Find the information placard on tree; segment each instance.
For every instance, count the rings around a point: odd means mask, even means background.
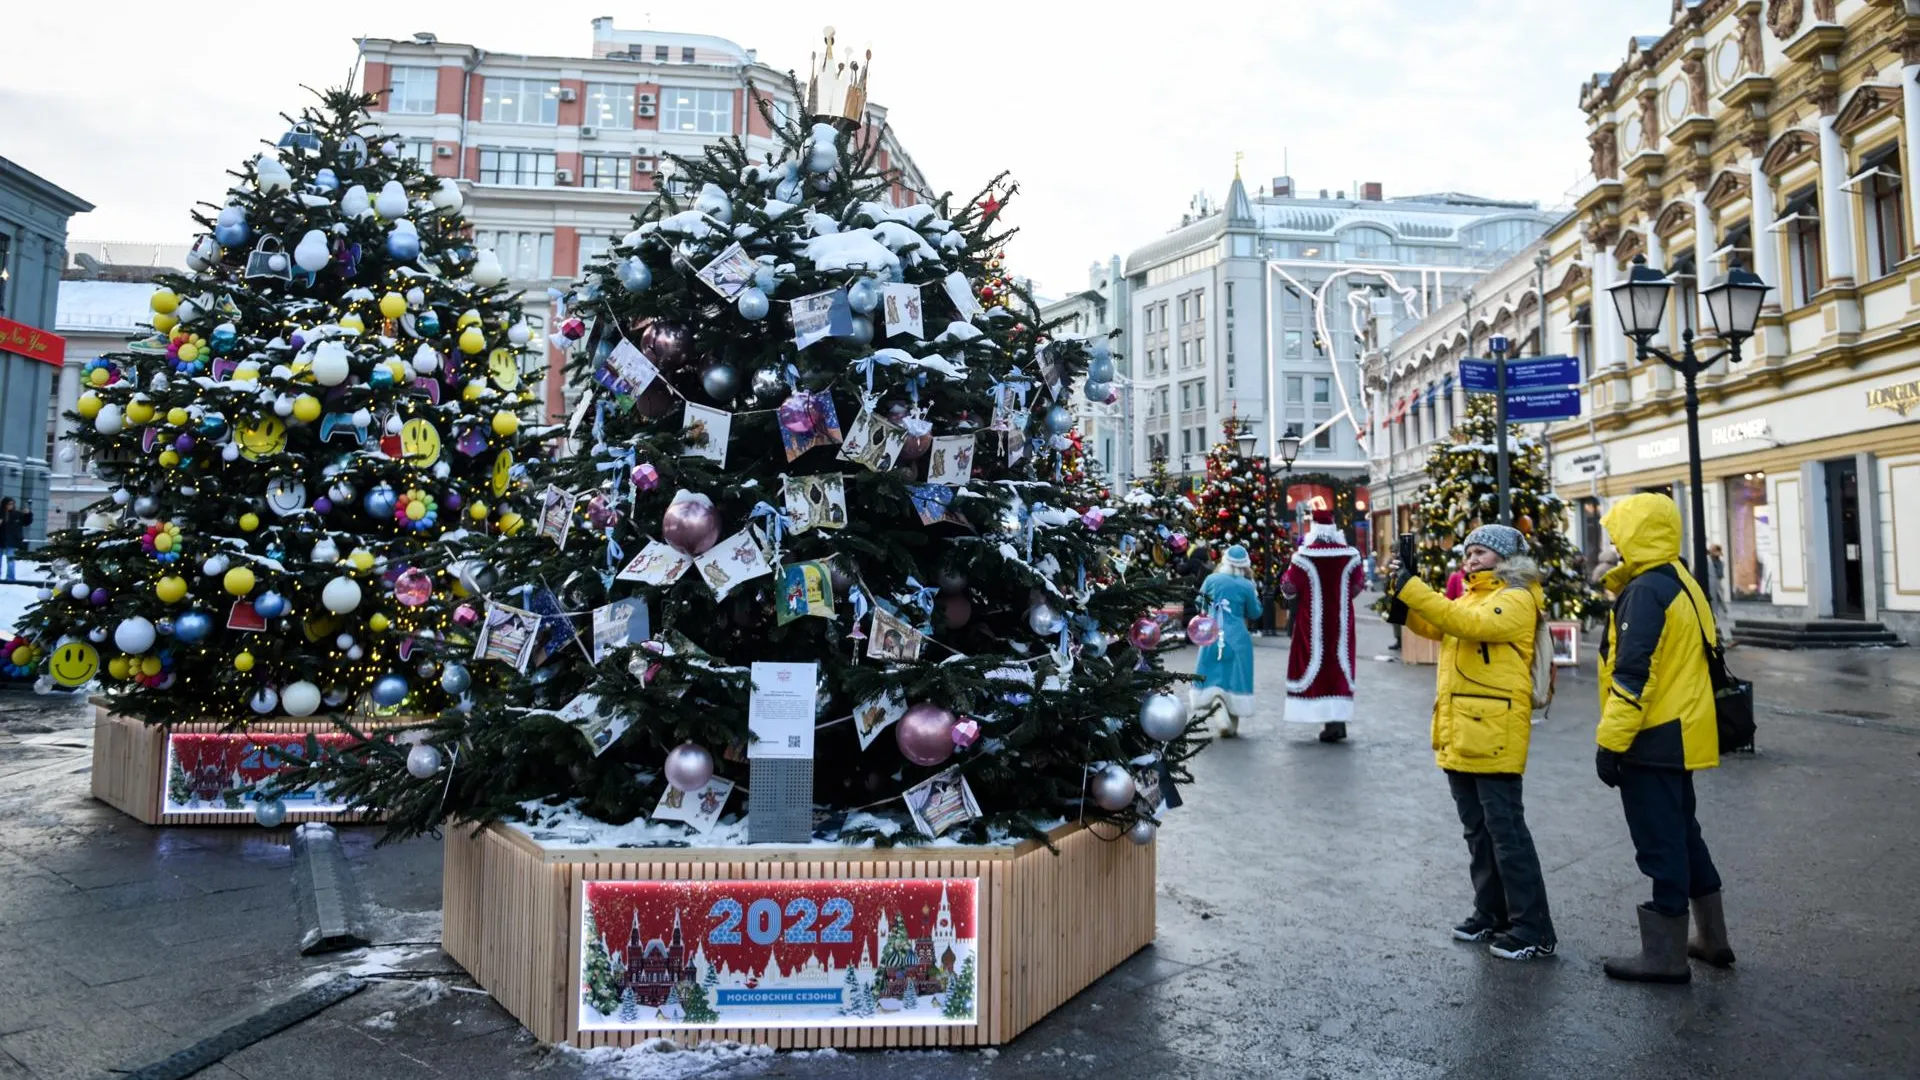
[[[748,804],[749,838],[752,843],[805,843],[812,837],[814,726],[817,697],[817,665],[812,663],[755,662],[750,667],[752,683],[749,701],[749,727],[754,739],[748,746],[751,774]]]

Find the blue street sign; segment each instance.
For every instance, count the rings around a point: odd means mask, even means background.
[[[1503,335],[1494,335],[1489,338],[1489,346],[1490,350],[1496,353],[1504,353],[1509,351],[1510,345],[1509,339]]]
[[[1477,393],[1496,393],[1497,381],[1495,364],[1491,361],[1466,359],[1459,362],[1460,384],[1465,391]]]
[[[1515,392],[1548,388],[1575,386],[1581,381],[1580,365],[1577,356],[1545,356],[1508,361],[1506,383],[1509,396]]]
[[[1534,422],[1577,418],[1580,414],[1580,392],[1572,387],[1522,392],[1510,392],[1507,396],[1507,419],[1512,422]]]

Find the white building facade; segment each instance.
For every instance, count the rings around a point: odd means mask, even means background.
[[[525,290],[529,325],[545,327],[551,309],[547,289],[563,287],[631,228],[631,217],[652,200],[659,184],[673,185],[671,154],[696,159],[711,142],[737,135],[754,155],[773,152],[779,145],[759,106],[765,100],[778,120],[799,110],[786,73],[758,62],[755,51],[712,36],[616,28],[611,18],[593,19],[591,55],[583,57],[531,56],[442,41],[421,33],[410,40],[361,40],[365,87],[381,99],[373,117],[432,173],[460,180],[477,245],[495,249],[512,285]],[[879,167],[899,172],[890,196],[898,206],[926,198],[926,181],[885,123],[886,109],[868,104],[865,134],[880,138]],[[549,416],[563,416],[573,399],[560,374],[565,358],[551,345],[544,395]]]
[[[1043,304],[1039,310],[1043,323],[1057,324],[1054,337],[1107,341],[1115,357],[1117,399],[1109,404],[1075,400],[1076,420],[1090,468],[1113,491],[1124,491],[1128,447],[1129,369],[1124,334],[1114,335],[1123,329],[1120,321],[1126,310],[1127,284],[1117,256],[1089,266],[1087,288],[1062,299]]]
[[[1133,394],[1129,472],[1140,476],[1159,458],[1177,475],[1203,473],[1207,450],[1223,438],[1223,421],[1236,417],[1250,423],[1259,453],[1273,456],[1275,441],[1291,427],[1305,438],[1296,468],[1358,478],[1372,467],[1361,437],[1369,424],[1359,361],[1374,341],[1448,303],[1492,266],[1539,237],[1554,219],[1535,205],[1452,194],[1385,199],[1378,184],[1364,184],[1359,192],[1301,198],[1285,176],[1252,198],[1237,174],[1223,208],[1198,200],[1181,228],[1129,254],[1123,263],[1130,293],[1123,321]]]

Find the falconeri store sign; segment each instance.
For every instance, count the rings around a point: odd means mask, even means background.
[[[1893,411],[1904,419],[1911,410],[1920,405],[1920,380],[1910,380],[1866,390],[1868,408]]]

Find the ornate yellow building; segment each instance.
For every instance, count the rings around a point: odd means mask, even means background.
[[[1579,352],[1587,370],[1583,417],[1553,428],[1554,478],[1589,552],[1604,542],[1597,523],[1608,501],[1641,490],[1669,491],[1686,508],[1687,444],[1679,380],[1656,359],[1637,363],[1606,293],[1639,254],[1676,280],[1667,329],[1656,342],[1676,351],[1688,328],[1708,356],[1720,349],[1697,297],[1737,260],[1772,285],[1757,333],[1738,364],[1718,363],[1702,378],[1701,434],[1708,540],[1723,545],[1735,614],[1879,619],[1910,635],[1920,629],[1920,421],[1920,269],[1913,228],[1920,209],[1920,37],[1920,3],[1913,0],[1675,0],[1666,33],[1633,39],[1624,63],[1581,88],[1594,173],[1573,214],[1547,236],[1549,349]]]

